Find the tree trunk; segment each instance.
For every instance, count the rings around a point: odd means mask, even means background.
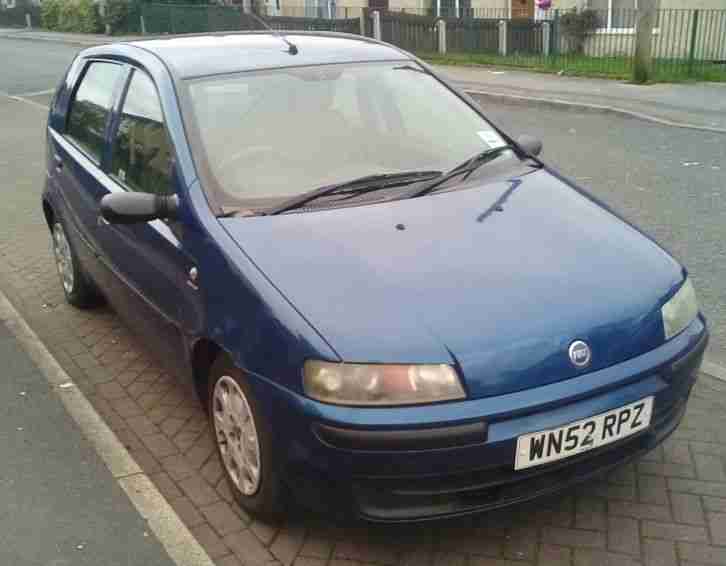
[[[657,0],[639,0],[638,5],[636,38],[635,55],[633,73],[633,81],[640,84],[645,83],[651,80],[651,49],[653,29],[656,19],[656,10]]]

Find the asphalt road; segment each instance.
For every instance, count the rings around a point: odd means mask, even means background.
[[[0,413],[0,451],[3,463],[0,468],[0,564],[19,566],[51,565],[56,566],[112,566],[172,566],[172,562],[152,533],[145,520],[139,515],[87,440],[71,420],[58,397],[4,324],[0,320],[0,359],[2,363],[0,386],[3,409]]]
[[[494,122],[513,134],[530,133],[544,140],[544,158],[630,219],[657,239],[688,267],[693,277],[703,308],[711,323],[712,335],[709,359],[726,366],[726,136],[690,130],[661,126],[607,114],[508,104],[481,99],[481,103]],[[0,39],[0,55],[3,61],[3,71],[0,75],[0,91],[18,96],[54,88],[79,47],[69,45],[23,40]],[[41,103],[48,102],[49,93],[31,97]]]
[[[2,68],[0,75],[0,92],[13,95],[17,95],[47,90],[55,87],[80,47],[60,43],[40,42],[18,39],[19,40],[1,38],[0,43],[0,57]]]

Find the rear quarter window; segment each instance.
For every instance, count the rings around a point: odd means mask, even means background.
[[[66,125],[66,136],[75,142],[90,158],[99,163],[103,152],[105,131],[113,99],[114,90],[122,72],[122,67],[116,64],[101,62],[91,62],[87,68],[76,91],[71,103]]]

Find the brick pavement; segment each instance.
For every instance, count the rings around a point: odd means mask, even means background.
[[[382,527],[360,525],[342,526],[303,512],[295,512],[285,524],[269,524],[252,520],[232,503],[214,452],[203,412],[109,309],[79,311],[65,304],[52,261],[39,203],[43,167],[42,110],[17,102],[0,100],[0,121],[7,133],[0,138],[0,162],[6,182],[0,185],[0,286],[145,470],[219,566],[282,564],[301,566],[356,566],[361,564],[449,566],[512,566],[525,564],[583,566],[643,564],[664,565],[726,564],[726,383],[703,376],[697,384],[682,425],[668,441],[636,463],[621,468],[604,480],[583,485],[570,493],[469,519],[429,525]]]

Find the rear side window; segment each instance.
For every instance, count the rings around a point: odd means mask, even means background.
[[[91,62],[77,90],[70,108],[66,131],[66,135],[72,139],[88,154],[97,162],[100,162],[103,151],[105,129],[113,98],[114,88],[122,70],[122,66],[111,63]]]
[[[164,123],[160,102],[153,81],[143,72],[136,70],[133,74],[125,99],[113,147],[111,170],[111,174],[132,190],[161,195],[168,195],[173,193],[171,174],[173,163],[173,150]]]

